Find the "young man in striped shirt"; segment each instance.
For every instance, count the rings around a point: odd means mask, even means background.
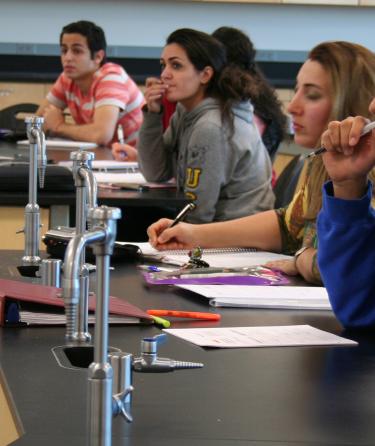
[[[78,21],[64,27],[60,35],[61,59],[63,71],[39,108],[36,114],[45,118],[44,129],[56,136],[77,140],[94,142],[100,145],[108,146],[117,140],[117,125],[122,125],[126,143],[135,146],[138,138],[138,132],[142,123],[142,107],[144,103],[143,95],[135,83],[120,65],[106,62],[106,41],[104,31],[92,22],[84,21]],[[68,108],[75,123],[65,122],[64,113],[64,108]]]

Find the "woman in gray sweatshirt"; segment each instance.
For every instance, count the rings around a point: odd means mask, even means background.
[[[170,35],[161,56],[162,73],[160,81],[152,84],[145,92],[147,104],[144,111],[144,122],[141,129],[138,151],[140,168],[148,181],[166,181],[175,177],[179,188],[196,203],[196,209],[188,215],[187,221],[198,223],[228,220],[270,209],[275,204],[271,186],[271,163],[253,119],[253,108],[249,100],[251,93],[251,84],[245,71],[226,64],[225,50],[221,43],[208,34],[190,29],[180,29]],[[161,100],[164,94],[170,102],[177,102],[177,108],[171,120],[169,128],[163,133]]]

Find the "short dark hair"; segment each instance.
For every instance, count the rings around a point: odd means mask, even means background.
[[[92,22],[88,21],[80,20],[82,21],[73,22],[63,27],[63,28],[60,34],[60,44],[61,46],[63,35],[66,34],[71,34],[75,33],[86,37],[88,46],[91,54],[91,58],[94,58],[95,53],[100,50],[104,50],[104,53],[106,53],[106,41],[105,34],[102,28]],[[106,59],[105,55],[101,64],[104,64]]]

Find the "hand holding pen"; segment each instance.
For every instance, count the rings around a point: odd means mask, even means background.
[[[180,225],[177,224],[182,221],[185,216],[196,207],[194,203],[190,203],[181,211],[173,221],[166,219],[160,219],[149,227],[147,231],[150,243],[155,249],[162,250],[190,249],[199,245],[193,235],[195,225],[188,224],[184,223]]]
[[[329,151],[336,151],[348,156],[352,155],[354,148],[359,142],[360,138],[370,133],[375,127],[375,122],[370,122],[361,117],[357,117],[355,118],[348,118],[342,122],[334,121],[329,124],[328,130],[323,133],[322,138],[322,147],[319,149],[307,155],[306,158],[311,158]]]
[[[117,137],[118,143],[114,143],[112,146],[112,153],[114,157],[117,161],[122,161],[127,159],[127,153],[124,149],[125,141],[123,128],[122,124],[118,124],[117,129]]]
[[[341,122],[334,122],[330,123],[328,130],[323,134],[322,141],[326,148],[327,154],[323,159],[324,164],[329,176],[333,183],[334,189],[334,195],[339,198],[348,199],[356,199],[361,197],[365,192],[367,185],[367,176],[375,164],[375,134],[365,138],[361,138],[375,128],[375,123],[368,123],[364,126],[365,120],[361,117],[349,118]]]
[[[112,155],[116,161],[137,161],[138,157],[137,150],[133,147],[125,143],[124,133],[123,128],[120,123],[117,128],[117,136],[118,142],[112,144]]]

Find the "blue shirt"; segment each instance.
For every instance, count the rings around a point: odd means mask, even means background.
[[[359,327],[364,328],[375,327],[375,212],[371,206],[372,190],[372,185],[369,181],[367,192],[360,200],[344,200],[333,197],[333,184],[329,182],[324,185],[323,192],[323,205],[317,222],[319,244],[318,255],[318,262],[322,278],[329,295],[333,310],[343,326],[350,328]]]

